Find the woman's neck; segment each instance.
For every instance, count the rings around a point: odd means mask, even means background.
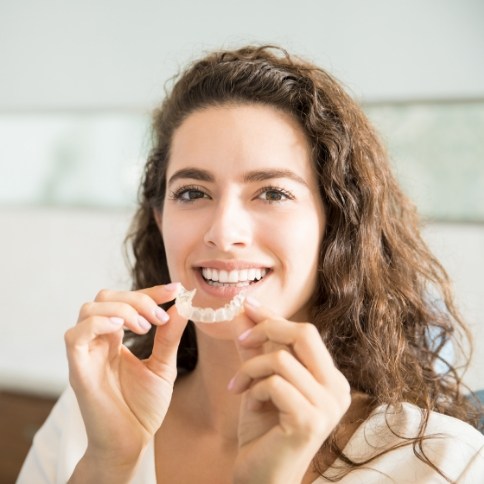
[[[203,334],[197,334],[198,361],[196,367],[192,372],[182,377],[175,387],[174,396],[174,405],[183,412],[185,419],[189,419],[202,432],[215,433],[228,441],[237,441],[237,431],[240,402],[240,397],[229,392],[227,388],[229,382],[240,366],[241,362],[234,342],[213,339]]]

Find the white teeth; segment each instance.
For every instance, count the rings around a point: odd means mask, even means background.
[[[207,281],[218,282],[224,284],[237,284],[243,282],[257,281],[263,278],[267,273],[267,269],[254,268],[228,271],[224,270],[219,270],[212,268],[204,268],[202,270],[202,275]]]
[[[235,283],[239,282],[239,276],[238,271],[234,270],[228,274],[228,281],[226,282]]]
[[[196,290],[188,291],[182,287],[181,288],[175,302],[176,309],[180,315],[194,322],[215,323],[217,322],[230,321],[236,316],[242,312],[243,308],[243,303],[245,299],[245,294],[237,294],[230,302],[223,307],[216,310],[209,308],[200,308],[192,306],[192,301],[195,294]]]
[[[219,273],[218,281],[224,283],[229,282],[228,277],[228,272],[224,270],[220,270]]]

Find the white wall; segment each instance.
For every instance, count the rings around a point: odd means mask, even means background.
[[[129,281],[121,249],[122,242],[129,223],[129,214],[119,211],[97,211],[33,208],[0,208],[0,225],[2,232],[0,239],[0,306],[2,310],[0,348],[0,387],[25,390],[49,394],[58,394],[67,383],[67,361],[65,356],[63,336],[66,330],[75,324],[81,304],[92,300],[101,288],[129,288]]]
[[[473,390],[484,389],[484,285],[481,280],[484,273],[484,225],[460,225],[430,224],[424,231],[424,237],[434,253],[444,266],[451,278],[457,305],[473,334],[474,340],[474,353],[471,365],[465,379]]]
[[[206,48],[250,42],[277,42],[327,67],[364,100],[441,99],[484,98],[484,28],[484,3],[480,0],[306,0],[294,1],[270,0],[169,2],[161,0],[0,0],[0,112],[21,112],[63,110],[70,112],[130,109],[140,111],[150,109],[162,96],[163,82],[188,60]],[[62,333],[75,322],[80,304],[93,297],[102,286],[128,286],[119,248],[129,214],[104,210],[94,211],[0,206],[0,305],[2,309],[0,349],[0,385],[58,392],[67,380]],[[483,227],[430,226],[427,235],[455,279],[457,292],[465,313],[473,323],[482,348],[484,303],[481,280],[483,271]],[[468,381],[474,386],[483,386],[484,351],[479,351]]]
[[[314,59],[330,69],[359,95],[367,99],[393,99],[463,97],[482,97],[484,93],[484,37],[483,33],[484,3],[480,0],[298,0],[246,0],[237,2],[228,0],[185,1],[151,0],[90,0],[76,1],[54,0],[0,0],[0,109],[52,109],[149,108],[160,98],[163,82],[190,58],[207,48],[250,41],[282,43],[291,49]]]

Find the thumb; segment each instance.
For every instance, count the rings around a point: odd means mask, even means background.
[[[142,289],[138,291],[147,295],[153,299],[157,304],[162,304],[172,300],[177,296],[181,288],[181,284],[177,282],[173,282],[173,283],[161,285],[154,286]]]
[[[167,310],[170,319],[166,324],[156,327],[152,353],[147,362],[147,366],[155,373],[160,376],[173,375],[173,379],[176,375],[176,361],[178,349],[183,332],[187,325],[188,320],[179,315],[175,307],[173,306]]]
[[[281,319],[281,317],[268,308],[261,305],[259,301],[252,296],[247,296],[244,302],[244,311],[245,315],[253,321],[255,326],[256,325],[268,319]]]

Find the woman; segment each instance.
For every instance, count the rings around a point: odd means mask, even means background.
[[[234,51],[216,52],[194,63],[182,74],[154,117],[155,144],[148,161],[132,233],[134,291],[103,291],[81,308],[78,324],[66,333],[71,386],[36,437],[18,482],[42,475],[37,482],[297,483],[326,482],[477,482],[484,475],[483,436],[469,424],[477,424],[478,412],[461,393],[461,381],[451,362],[442,360],[442,350],[452,339],[455,350],[467,332],[452,302],[447,275],[420,238],[417,215],[392,176],[384,149],[362,111],[331,76],[315,66],[270,47],[248,47]],[[215,323],[187,322],[172,303],[183,287],[196,291],[193,303],[202,308],[221,308],[242,292],[245,296],[243,312],[230,321]],[[428,295],[436,294],[446,302],[443,311]]]

